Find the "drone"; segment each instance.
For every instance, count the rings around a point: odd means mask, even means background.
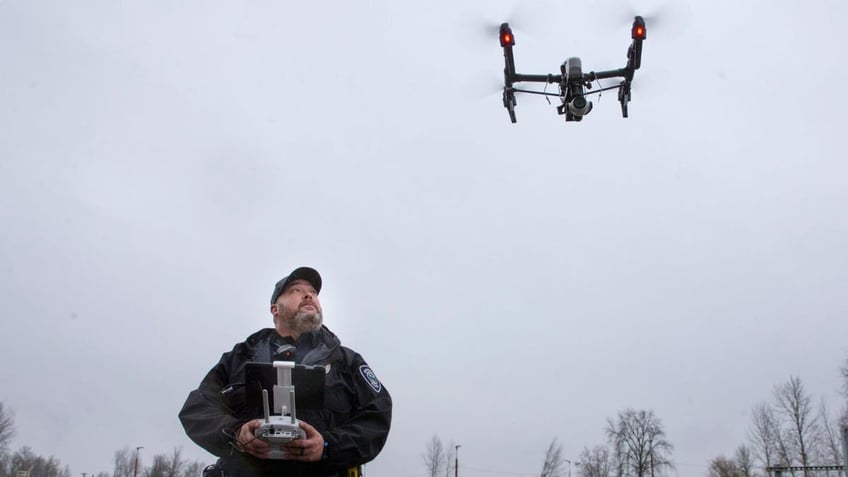
[[[500,45],[503,49],[505,63],[504,74],[503,105],[507,110],[512,124],[517,122],[515,111],[516,101],[516,93],[526,93],[559,97],[561,102],[556,108],[558,115],[564,115],[566,121],[581,121],[592,109],[592,103],[585,98],[590,94],[597,94],[608,90],[617,89],[623,118],[628,118],[628,104],[631,98],[631,85],[635,71],[639,69],[641,64],[642,43],[646,38],[646,29],[643,17],[635,16],[631,31],[632,43],[627,50],[627,63],[624,68],[605,71],[582,73],[582,60],[578,57],[570,57],[560,66],[560,74],[537,75],[516,73],[513,51],[515,38],[508,23],[501,23],[499,30]],[[559,85],[559,93],[528,90],[516,88],[515,84],[521,82],[530,82],[551,84],[555,83]],[[623,78],[618,85],[601,88],[591,91],[593,83],[600,79]]]

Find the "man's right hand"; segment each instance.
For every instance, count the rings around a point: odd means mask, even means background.
[[[244,452],[259,458],[267,459],[270,455],[271,447],[267,442],[255,436],[257,428],[261,425],[262,419],[256,419],[245,423],[241,426],[237,437],[239,445]]]

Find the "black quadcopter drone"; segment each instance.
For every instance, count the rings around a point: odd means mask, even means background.
[[[517,92],[559,97],[562,104],[556,108],[559,115],[565,115],[565,121],[580,121],[592,110],[592,103],[586,100],[587,95],[617,88],[623,118],[628,118],[628,104],[631,98],[631,85],[635,71],[640,68],[642,47],[642,41],[646,39],[645,20],[640,16],[636,16],[631,29],[632,42],[627,53],[627,63],[624,68],[606,71],[583,73],[581,60],[577,57],[568,58],[560,67],[561,74],[536,75],[516,73],[513,52],[515,39],[508,23],[501,23],[499,31],[500,43],[504,51],[505,66],[504,75],[503,103],[508,112],[512,123],[516,123],[515,109]],[[555,83],[559,85],[559,94],[543,91],[524,90],[513,86],[520,82]],[[604,87],[593,91],[589,91],[596,80],[622,77],[624,79],[616,86]]]

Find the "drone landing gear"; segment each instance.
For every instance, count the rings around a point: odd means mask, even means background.
[[[619,101],[621,105],[622,115],[624,118],[628,118],[628,104],[631,98],[631,86],[630,82],[625,80],[621,82],[619,89],[618,96]]]
[[[517,103],[514,91],[510,88],[505,87],[503,93],[503,102],[504,106],[508,111],[510,119],[512,123],[516,123],[517,121],[515,112],[514,108]]]

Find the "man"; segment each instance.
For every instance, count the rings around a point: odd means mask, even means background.
[[[190,393],[179,415],[187,435],[197,444],[220,458],[218,464],[226,477],[345,477],[358,474],[359,467],[377,456],[387,440],[391,422],[392,401],[389,393],[359,354],[341,345],[339,340],[323,323],[323,314],[318,296],[323,281],[316,270],[301,266],[277,282],[272,295],[270,309],[275,327],[260,330],[224,354],[195,390]],[[283,360],[325,368],[325,408],[297,410],[297,417],[306,436],[283,445],[285,459],[269,459],[271,445],[255,435],[262,412],[246,405],[245,366],[248,362],[269,362]]]

